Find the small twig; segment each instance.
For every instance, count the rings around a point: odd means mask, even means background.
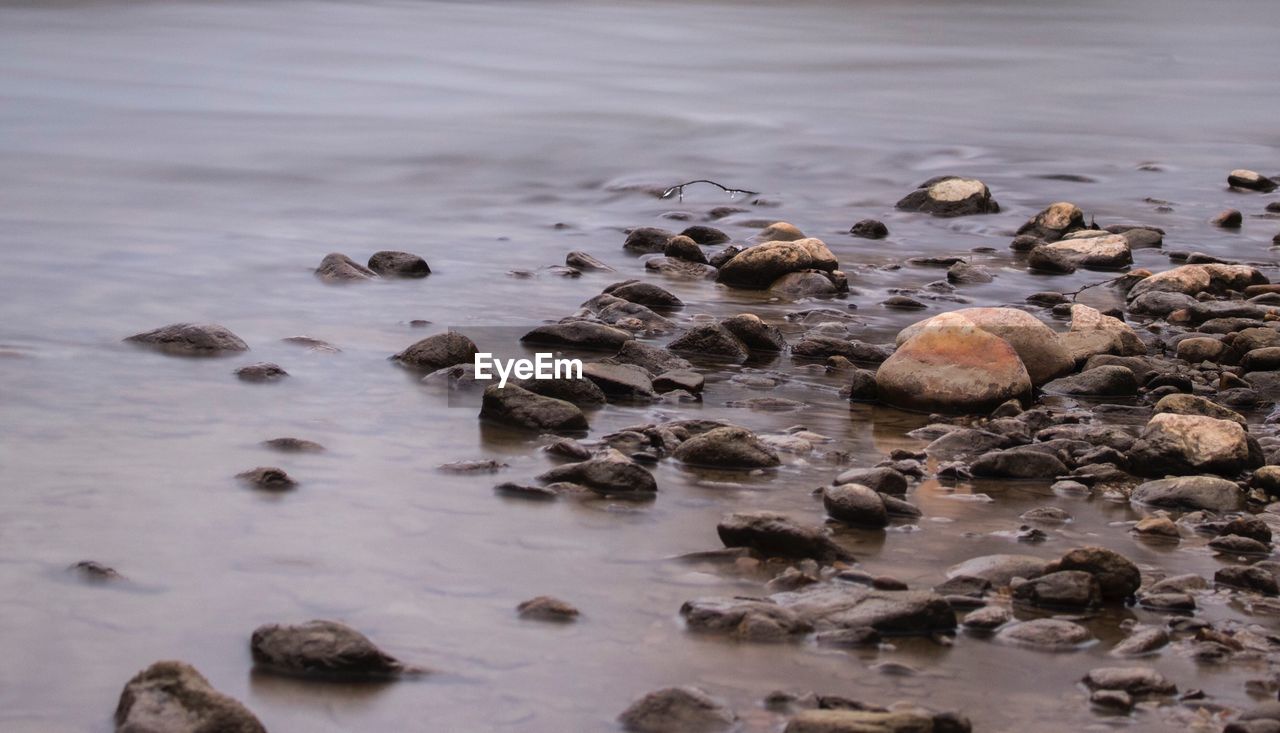
[[[714,181],[703,179],[698,179],[679,184],[671,187],[662,192],[660,198],[669,198],[673,193],[679,195],[679,200],[683,201],[683,194],[685,186],[701,183],[712,185],[719,188],[733,196],[740,194],[747,196],[755,195],[759,192],[729,188]]]
[[[1111,284],[1124,279],[1128,275],[1122,275],[1112,279],[1085,285],[1075,291],[1061,293],[1064,297],[1068,297],[1074,300],[1077,295],[1090,288]]]

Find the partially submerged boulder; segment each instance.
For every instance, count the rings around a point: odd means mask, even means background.
[[[322,261],[315,271],[315,276],[323,282],[334,284],[364,281],[379,278],[376,273],[341,253],[330,253],[324,257]]]
[[[204,324],[176,323],[128,337],[124,341],[151,347],[170,354],[197,356],[214,356],[227,353],[243,352],[249,349],[246,343],[228,329],[218,324]]]
[[[123,688],[114,716],[116,733],[267,733],[262,723],[239,701],[216,690],[194,667],[179,661],[158,661],[134,676]]]
[[[1127,297],[1131,301],[1149,293],[1174,293],[1193,296],[1203,292],[1218,295],[1224,294],[1228,290],[1242,291],[1250,285],[1267,284],[1267,278],[1254,268],[1243,265],[1209,264],[1188,264],[1143,278],[1130,289]]]
[[[422,339],[391,358],[404,366],[425,371],[432,371],[456,365],[473,363],[478,350],[477,345],[470,339],[454,330]]]
[[[812,270],[831,272],[838,269],[838,261],[822,241],[814,238],[806,238],[793,241],[771,241],[747,248],[722,265],[718,271],[716,278],[718,282],[737,288],[759,290],[767,289],[778,279],[790,273]]]
[[[852,559],[852,555],[831,539],[821,527],[802,524],[783,514],[767,511],[736,512],[723,518],[717,526],[717,533],[726,547],[746,547],[766,557],[810,558],[822,562],[829,562]]]
[[[1149,421],[1129,454],[1131,467],[1134,472],[1146,476],[1210,473],[1233,475],[1250,466],[1252,461],[1247,436],[1243,427],[1237,422],[1204,416],[1169,413],[1157,413]]]
[[[664,688],[648,693],[631,704],[618,718],[625,730],[635,733],[714,733],[730,729],[736,722],[737,718],[725,703],[712,697],[694,686]]]
[[[580,408],[570,402],[537,394],[511,384],[505,387],[491,385],[484,390],[480,418],[521,428],[553,432],[580,432],[588,429],[588,423]]]
[[[674,457],[681,462],[694,466],[724,469],[753,469],[774,467],[781,463],[776,452],[750,431],[737,426],[726,426],[712,429],[685,440],[674,450]]]
[[[896,341],[900,346],[922,330],[943,317],[960,316],[983,331],[998,337],[1009,344],[1023,363],[1033,385],[1038,386],[1054,378],[1073,371],[1074,363],[1067,350],[1060,344],[1058,335],[1032,314],[1014,308],[980,307],[960,309],[926,319],[906,328],[898,334]]]
[[[977,179],[952,176],[943,176],[930,179],[895,204],[899,210],[924,212],[943,217],[951,217],[968,215],[998,213],[1000,209],[998,204],[991,196],[989,188],[981,181]]]
[[[379,680],[419,671],[406,665],[380,649],[363,634],[341,623],[324,620],[315,620],[297,625],[264,624],[253,632],[250,644],[255,666],[264,671],[281,674],[354,681]]]
[[[1216,476],[1182,476],[1149,481],[1140,485],[1132,492],[1130,499],[1133,503],[1174,510],[1226,512],[1237,511],[1243,507],[1244,494],[1236,483]]]

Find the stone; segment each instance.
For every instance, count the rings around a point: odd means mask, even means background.
[[[1030,235],[1047,242],[1053,242],[1072,232],[1083,229],[1086,227],[1083,211],[1076,205],[1068,202],[1057,202],[1047,207],[1023,224],[1017,231],[1017,235]]]
[[[700,245],[706,246],[722,244],[730,241],[730,237],[724,232],[716,228],[704,225],[692,225],[681,231],[681,235],[687,237]]]
[[[855,369],[851,375],[849,393],[849,400],[857,402],[877,401],[878,397],[878,389],[875,372],[867,369]]]
[[[585,301],[574,317],[597,320],[623,330],[640,332],[641,331],[655,334],[668,332],[674,329],[674,323],[646,306],[617,297],[607,293],[603,293]]]
[[[1223,533],[1211,540],[1207,545],[1216,552],[1233,555],[1243,555],[1266,556],[1271,555],[1271,549],[1269,545],[1255,539],[1232,534]]]
[[[598,271],[611,272],[616,270],[588,253],[580,251],[571,251],[566,255],[565,262],[566,266],[582,271],[594,270]]]
[[[649,373],[644,369],[635,365],[588,362],[583,365],[583,377],[595,383],[607,396],[625,399],[649,399],[656,395]]]
[[[652,308],[667,309],[681,308],[684,304],[679,298],[665,289],[653,284],[634,280],[630,280],[612,284],[606,287],[603,292],[634,303]]]
[[[340,353],[342,349],[321,339],[305,336],[294,336],[281,339],[282,343],[288,343],[306,348],[309,352],[322,353]]]
[[[969,629],[980,631],[993,631],[1011,620],[1012,616],[1008,609],[998,606],[987,606],[968,613],[961,621],[961,625]]]
[[[576,620],[580,614],[579,610],[567,602],[551,596],[538,596],[520,603],[517,607],[517,612],[520,618],[564,623]]]
[[[695,687],[670,687],[648,693],[631,704],[618,718],[625,730],[637,733],[713,733],[730,729],[736,724],[736,717],[727,705]]]
[[[1054,272],[1069,272],[1077,268],[1102,269],[1120,269],[1133,263],[1129,240],[1124,235],[1108,235],[1066,239],[1053,243],[1039,246],[1032,250],[1029,259],[1029,264],[1033,267]],[[1062,263],[1066,263],[1069,267],[1064,267]]]
[[[956,317],[963,318],[978,328],[1007,342],[1023,363],[1032,383],[1038,386],[1074,370],[1075,363],[1052,330],[1032,314],[1013,308],[984,307],[960,309],[924,320],[910,326],[899,333],[896,340],[899,348],[921,331],[943,319],[954,327]]]
[[[980,456],[970,467],[972,474],[978,477],[1016,479],[1047,479],[1067,474],[1069,470],[1056,456],[1031,447],[1024,447],[991,452]]]
[[[902,495],[906,493],[909,483],[907,477],[900,472],[890,467],[874,467],[872,468],[855,468],[844,471],[837,475],[832,484],[836,485],[845,484],[858,484],[869,488],[876,492],[885,494]]]
[[[691,369],[693,365],[688,361],[672,353],[666,349],[648,344],[638,340],[632,340],[624,343],[613,359],[618,362],[637,366],[653,374]]]
[[[269,362],[259,362],[237,368],[233,374],[243,381],[254,382],[266,382],[277,381],[288,376],[288,372],[277,364]]]
[[[1145,538],[1180,541],[1180,533],[1175,523],[1167,517],[1161,516],[1151,516],[1138,521],[1131,531]]]
[[[726,547],[746,547],[765,557],[809,558],[826,563],[851,560],[853,556],[827,536],[820,527],[801,524],[786,515],[767,511],[751,511],[731,514],[722,519],[717,526],[718,535]]]
[[[1224,525],[1218,535],[1235,535],[1252,539],[1258,542],[1269,544],[1272,540],[1272,532],[1268,524],[1257,516],[1247,515],[1234,517]]]
[[[422,339],[391,358],[404,366],[425,371],[432,371],[458,365],[473,364],[478,349],[472,340],[454,330]]]
[[[811,359],[828,359],[834,356],[841,356],[852,362],[869,363],[882,363],[891,355],[892,349],[884,346],[872,344],[857,340],[813,334],[807,334],[798,342],[792,346],[792,357]]]
[[[1128,312],[1133,314],[1164,318],[1175,312],[1195,306],[1196,302],[1191,296],[1181,293],[1157,291],[1152,291],[1140,295],[1132,299],[1129,304]]]
[[[967,733],[971,730],[967,720],[956,716],[946,717],[915,710],[893,710],[814,709],[800,711],[788,721],[783,733]]]
[[[869,628],[883,635],[929,635],[954,631],[957,625],[955,613],[945,598],[933,592],[904,590],[886,591],[869,589],[865,587],[841,583],[812,585],[799,591],[774,595],[772,599],[811,620],[819,634]]]
[[[1139,385],[1136,377],[1132,371],[1126,367],[1115,365],[1103,365],[1072,375],[1053,380],[1043,386],[1043,391],[1050,394],[1060,394],[1078,396],[1131,396],[1137,393]]]
[[[753,469],[774,467],[781,464],[777,453],[750,431],[735,425],[715,428],[690,438],[679,445],[672,454],[676,459],[691,466],[724,469]]]
[[[1267,371],[1273,371],[1280,370],[1280,347],[1273,347],[1256,348],[1245,353],[1241,360],[1241,366],[1246,372]]]
[[[1199,415],[1222,420],[1228,420],[1238,423],[1243,427],[1248,426],[1245,418],[1238,413],[1203,397],[1189,394],[1178,393],[1167,395],[1158,400],[1153,407],[1155,413],[1167,413],[1189,415]]]
[[[796,612],[772,602],[734,599],[698,599],[685,602],[679,611],[688,629],[695,632],[722,634],[749,641],[785,641],[814,631],[812,623]]]
[[[972,428],[959,428],[950,431],[931,442],[925,449],[927,456],[943,461],[960,460],[971,460],[993,450],[1001,448],[1007,444],[1007,439],[999,434]]]
[[[1267,280],[1259,271],[1252,267],[1240,265],[1200,264],[1182,266],[1143,278],[1130,289],[1127,296],[1131,302],[1145,294],[1155,292],[1177,293],[1194,296],[1200,293],[1223,294],[1228,290],[1242,291],[1249,285],[1265,284]]]
[[[351,681],[383,680],[419,671],[406,665],[380,649],[364,635],[344,624],[325,620],[315,620],[297,625],[262,625],[253,632],[250,646],[255,666],[263,671],[280,674]]]
[[[333,284],[349,283],[370,280],[379,277],[376,273],[341,253],[330,253],[324,257],[315,271],[315,275],[323,282]]]
[[[1170,413],[1157,413],[1149,421],[1129,454],[1131,469],[1138,474],[1148,476],[1163,476],[1174,474],[1215,473],[1225,475],[1233,475],[1250,466],[1252,460],[1244,428],[1237,422],[1196,415],[1186,415]]]
[[[761,242],[780,241],[797,241],[806,238],[806,235],[797,227],[790,223],[783,221],[779,221],[768,225],[761,229],[759,233],[755,236],[756,240]]]
[[[882,222],[872,219],[865,219],[857,222],[852,226],[849,233],[856,237],[876,240],[886,238],[889,233],[887,226]]]
[[[1115,343],[1114,350],[1107,352],[1122,356],[1138,356],[1147,354],[1147,346],[1129,325],[1117,318],[1103,314],[1099,311],[1087,305],[1077,303],[1072,305],[1070,311],[1072,320],[1070,330],[1074,332],[1102,332],[1112,336]]]
[[[838,269],[838,261],[822,241],[814,238],[806,238],[793,241],[770,241],[745,249],[720,267],[716,276],[717,282],[736,288],[759,290],[768,289],[776,281],[787,274],[809,270],[833,271]]]
[[[1273,180],[1254,171],[1246,169],[1237,169],[1230,172],[1227,179],[1228,185],[1233,188],[1264,192],[1274,191],[1278,184]]]
[[[1052,572],[1022,583],[1014,587],[1013,595],[1016,600],[1039,607],[1080,609],[1091,608],[1101,604],[1101,589],[1095,577],[1087,572],[1071,570]]]
[[[1067,620],[1052,618],[1040,618],[1006,626],[998,632],[997,639],[1012,644],[1047,650],[1068,650],[1079,646],[1093,638],[1085,627]]]
[[[1233,209],[1227,209],[1214,216],[1210,223],[1215,226],[1222,228],[1233,229],[1237,229],[1241,227],[1243,222],[1243,214],[1239,210]]]
[[[181,661],[158,661],[136,674],[123,688],[114,716],[115,730],[119,733],[266,733],[266,729],[253,713],[237,700],[218,691],[193,667]]]
[[[1091,670],[1081,681],[1091,690],[1121,690],[1137,698],[1177,694],[1177,687],[1161,674],[1150,668],[1144,667],[1104,667]]]
[[[672,370],[661,374],[655,377],[652,384],[655,391],[659,393],[667,393],[682,390],[692,395],[697,395],[701,393],[704,387],[705,380],[702,375],[691,370]]]
[[[1215,585],[1219,585],[1257,592],[1269,596],[1280,595],[1280,589],[1273,574],[1261,568],[1252,566],[1228,566],[1215,571],[1214,580]]]
[[[752,354],[759,353],[775,353],[784,351],[787,346],[787,342],[780,330],[776,327],[765,322],[754,314],[741,314],[721,321],[720,325],[740,340]]]
[[[947,578],[965,577],[982,579],[989,582],[997,588],[1009,586],[1014,578],[1032,579],[1040,576],[1046,571],[1047,561],[1037,557],[1026,555],[998,554],[972,558],[949,568],[947,572]]]
[[[512,380],[507,385],[521,388],[540,396],[562,400],[579,407],[595,407],[607,403],[607,397],[603,390],[593,381],[586,378],[584,373],[583,378],[567,377],[544,379]]]
[[[979,265],[975,265],[965,262],[960,262],[950,267],[947,272],[947,281],[956,284],[982,284],[992,282],[994,277],[988,269]]]
[[[1137,567],[1130,560],[1111,550],[1095,546],[1088,546],[1071,550],[1059,559],[1046,565],[1044,569],[1046,574],[1070,570],[1082,571],[1090,574],[1097,580],[1103,601],[1121,601],[1133,595],[1141,585],[1141,575]]]
[[[1170,641],[1169,633],[1165,629],[1157,627],[1150,627],[1136,630],[1113,647],[1109,653],[1111,656],[1122,657],[1140,656],[1150,654],[1167,645]]]
[[[284,470],[276,467],[259,467],[237,474],[236,478],[253,487],[270,491],[285,491],[293,488],[298,484]]]
[[[587,321],[576,320],[540,326],[528,332],[519,340],[523,343],[567,347],[580,349],[616,351],[633,336],[625,331],[611,326]]]
[[[707,258],[696,242],[692,239],[683,235],[677,235],[667,243],[663,251],[665,256],[702,264],[707,264]]]
[[[704,358],[717,360],[740,361],[746,360],[750,354],[748,347],[736,336],[723,326],[716,323],[705,323],[694,326],[670,343],[668,347],[671,351],[696,354]]]
[[[880,528],[887,526],[889,522],[888,515],[884,502],[879,494],[871,488],[857,484],[841,484],[823,488],[823,502],[827,512],[834,519],[852,525]]]
[[[1064,524],[1072,521],[1072,515],[1062,508],[1053,506],[1045,506],[1032,509],[1019,516],[1020,520],[1052,525]]]
[[[555,467],[539,475],[538,480],[548,484],[566,482],[584,486],[602,495],[623,497],[632,496],[642,496],[646,498],[657,491],[656,480],[650,472],[616,451],[611,451],[604,456]]]
[[[990,190],[984,183],[976,179],[951,176],[940,176],[926,181],[898,202],[895,207],[901,210],[924,212],[943,217],[998,213],[1000,209],[998,204],[991,196]]]
[[[144,345],[170,354],[196,356],[214,356],[228,353],[241,352],[249,349],[245,342],[225,327],[215,324],[176,323],[128,337],[124,341]]]
[[[485,389],[480,414],[481,419],[533,430],[556,432],[580,432],[588,429],[588,423],[580,408],[570,402],[550,397],[543,396],[514,385],[503,387],[492,385]]]
[[[921,310],[929,308],[927,304],[914,298],[903,295],[894,295],[881,302],[880,305],[890,309],[905,310]]]
[[[379,251],[372,255],[368,262],[368,269],[384,277],[417,278],[423,278],[431,273],[428,263],[421,257],[412,253],[397,251]]]
[[[624,249],[635,254],[662,253],[672,238],[676,236],[673,232],[655,227],[638,227],[629,231],[623,245]]]
[[[1138,486],[1129,497],[1133,503],[1184,511],[1201,511],[1227,512],[1239,510],[1243,504],[1243,494],[1235,483],[1215,476],[1185,476],[1149,481]]]
[[[1121,690],[1096,690],[1090,694],[1090,703],[1098,708],[1119,713],[1126,713],[1132,710],[1134,703],[1132,696]]]
[[[946,313],[928,320],[928,326],[907,338],[877,371],[876,380],[879,398],[890,405],[918,410],[958,413],[976,413],[987,412],[1009,399],[1030,397],[1032,382],[1022,360],[1009,342],[980,328],[961,314]]]

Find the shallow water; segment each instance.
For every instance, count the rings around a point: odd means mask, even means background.
[[[799,308],[856,306],[860,337],[880,342],[922,315],[880,309],[887,290],[939,279],[940,268],[869,269],[919,254],[964,254],[981,246],[997,280],[959,291],[972,304],[1018,303],[1032,290],[1068,290],[1103,278],[1097,272],[1050,279],[1027,274],[1006,247],[1014,228],[1049,202],[1070,199],[1103,223],[1142,222],[1168,229],[1165,247],[1264,263],[1278,222],[1249,218],[1238,234],[1210,228],[1207,218],[1230,205],[1255,215],[1271,197],[1227,192],[1224,175],[1236,166],[1280,173],[1280,52],[1273,41],[1280,10],[1275,2],[921,2],[629,3],[19,2],[0,2],[0,513],[0,727],[7,731],[106,731],[122,683],[156,658],[183,658],[278,730],[607,730],[630,699],[661,685],[695,683],[732,701],[751,731],[781,724],[758,703],[771,689],[810,690],[884,703],[904,699],[966,711],[979,730],[1167,729],[1169,710],[1099,719],[1073,683],[1106,658],[1115,619],[1093,623],[1103,641],[1079,652],[1048,656],[961,634],[952,647],[908,639],[879,654],[728,642],[686,635],[676,612],[692,596],[761,593],[759,581],[671,558],[717,546],[714,524],[726,511],[770,507],[817,520],[822,508],[811,494],[840,468],[820,457],[792,458],[771,477],[702,476],[663,461],[655,503],[527,503],[494,497],[494,482],[527,479],[550,465],[532,440],[479,425],[474,413],[386,362],[386,357],[431,332],[524,327],[566,315],[611,281],[647,276],[687,301],[682,318],[753,311],[774,321]],[[995,502],[962,502],[932,481],[912,492],[926,515],[916,530],[842,535],[866,569],[928,588],[952,562],[999,551],[1055,556],[1082,541],[1112,546],[1152,571],[1211,573],[1218,564],[1197,541],[1176,550],[1141,545],[1110,524],[1135,518],[1127,505],[1052,496],[1044,484],[989,483],[958,487]],[[763,202],[716,225],[743,239],[752,220],[789,220],[832,246],[856,291],[843,301],[772,303],[701,282],[662,281],[621,250],[624,227],[679,224],[661,214],[742,203],[704,186],[665,202],[636,189],[695,178],[758,191]],[[923,445],[902,436],[921,418],[839,401],[837,379],[804,373],[787,359],[756,367],[790,375],[783,388],[764,392],[713,378],[701,406],[610,406],[592,415],[592,437],[662,415],[725,417],[767,434],[801,422],[868,466],[894,448]],[[251,674],[247,637],[260,622],[343,619],[403,659],[440,670],[426,680],[373,687],[306,684]],[[922,180],[945,172],[982,177],[1005,209],[1000,215],[943,220],[893,212],[892,203]],[[134,349],[119,339],[164,323],[222,322],[252,345],[249,357],[189,361]],[[386,247],[422,253],[435,273],[426,280],[331,288],[310,271],[331,250],[361,259]],[[1151,662],[1184,689],[1203,688],[1221,705],[1247,705],[1243,680],[1267,675],[1265,666],[1201,667],[1169,650]],[[993,534],[1017,528],[1017,514],[1044,503],[1066,507],[1077,519],[1038,547]],[[566,628],[517,621],[515,603],[545,592],[573,601],[585,616]],[[234,483],[237,471],[279,464],[303,483],[290,495],[263,497]],[[568,280],[541,270],[580,248],[619,269]],[[294,376],[278,385],[246,385],[230,375],[241,362],[275,360]],[[87,586],[63,571],[81,558],[116,566],[128,583]],[[321,441],[327,454],[280,456],[257,443],[284,434]],[[801,412],[756,412],[725,403],[767,394],[809,402]],[[456,476],[435,469],[442,463],[480,457],[511,464],[497,475]],[[864,217],[883,218],[893,235],[881,243],[843,233]],[[340,345],[341,354],[313,354],[279,339],[306,334]],[[867,667],[891,659],[920,668],[917,677],[887,677]],[[1168,267],[1160,250],[1137,250],[1137,266]],[[1209,617],[1242,611],[1207,601]]]

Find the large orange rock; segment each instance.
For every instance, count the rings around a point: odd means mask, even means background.
[[[1007,342],[1020,358],[1033,384],[1038,386],[1074,370],[1074,362],[1068,350],[1054,331],[1030,313],[1012,308],[984,307],[957,310],[944,315],[959,315],[982,330]],[[908,327],[898,334],[897,343],[901,346],[928,325],[942,316],[936,316]]]
[[[877,371],[876,378],[879,399],[888,404],[914,410],[959,413],[988,412],[1009,399],[1030,397],[1032,382],[1022,359],[1010,343],[976,324],[960,312],[942,314],[914,327],[915,331]]]

